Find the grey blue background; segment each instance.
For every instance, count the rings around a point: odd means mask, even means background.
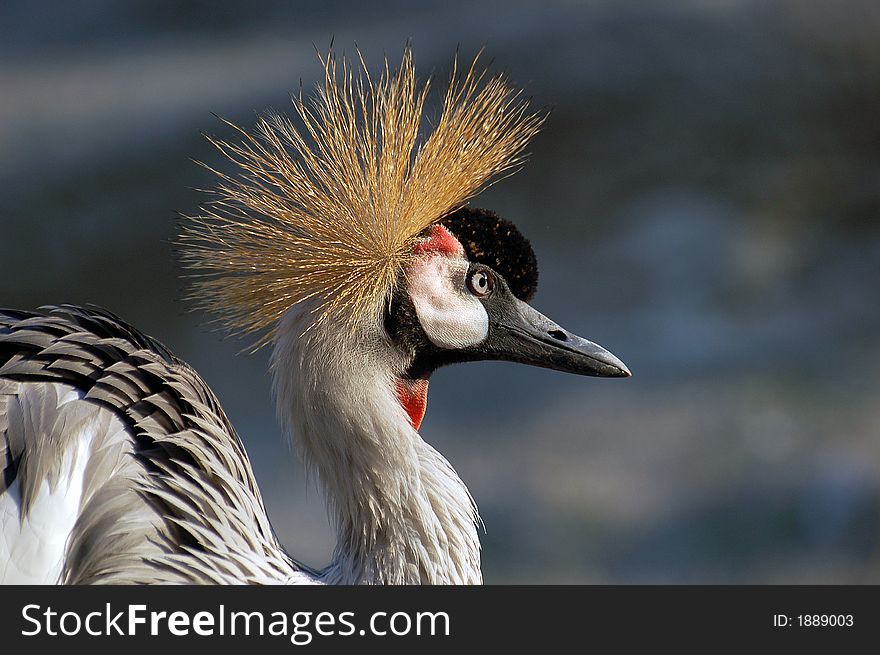
[[[96,303],[114,311],[160,340],[197,368],[214,388],[245,441],[279,536],[294,555],[317,567],[327,562],[333,541],[319,493],[307,483],[297,456],[284,445],[274,419],[265,353],[236,355],[246,343],[222,338],[179,301],[184,289],[171,247],[177,213],[194,213],[212,179],[190,159],[223,165],[199,132],[232,136],[212,112],[249,126],[266,109],[287,110],[290,90],[312,87],[320,71],[313,46],[351,53],[356,43],[374,68],[386,52],[394,62],[410,38],[421,74],[445,78],[456,46],[468,58],[485,44],[488,57],[551,114],[524,171],[487,191],[475,202],[514,220],[533,241],[542,271],[535,306],[565,326],[608,347],[632,367],[631,380],[597,380],[501,363],[467,365],[442,370],[433,378],[423,435],[448,457],[469,485],[482,510],[485,579],[497,583],[880,583],[880,6],[867,0],[623,2],[612,1],[384,2],[124,2],[90,0],[79,2],[4,2],[0,7],[0,305],[27,308],[57,302]]]

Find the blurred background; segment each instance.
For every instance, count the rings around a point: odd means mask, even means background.
[[[292,554],[317,567],[328,562],[333,540],[319,492],[307,484],[297,455],[284,444],[274,418],[265,352],[237,355],[246,344],[212,332],[179,301],[184,289],[171,247],[177,213],[194,213],[214,179],[190,159],[224,166],[200,132],[232,137],[212,112],[247,126],[270,107],[287,112],[289,91],[313,85],[320,71],[313,47],[351,53],[357,43],[374,69],[386,54],[398,62],[406,39],[412,39],[420,75],[446,79],[455,47],[468,59],[484,44],[489,58],[551,114],[525,170],[485,192],[476,202],[514,220],[533,242],[542,270],[535,306],[573,331],[607,346],[634,371],[632,380],[589,379],[499,362],[444,368],[434,376],[423,436],[448,457],[477,498],[485,524],[484,575],[492,583],[880,583],[880,6],[870,0],[701,0],[678,2],[570,1],[310,2],[86,0],[79,2],[3,2],[0,10],[0,305],[24,308],[59,302],[99,303],[160,340],[200,371],[219,396],[247,445],[276,530]]]

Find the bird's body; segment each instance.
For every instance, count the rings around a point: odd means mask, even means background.
[[[272,371],[278,414],[325,493],[338,541],[328,567],[314,572],[288,556],[274,534],[243,445],[210,389],[195,371],[158,343],[104,310],[62,306],[43,313],[0,311],[0,583],[481,583],[477,506],[451,464],[419,436],[430,374],[441,365],[485,359],[503,359],[588,375],[624,378],[627,368],[606,350],[566,331],[527,305],[537,286],[537,267],[531,247],[512,224],[490,212],[464,207],[465,200],[493,177],[513,167],[540,122],[498,76],[486,82],[473,66],[460,84],[454,76],[432,134],[415,151],[425,93],[417,90],[409,49],[398,73],[354,84],[348,68],[338,84],[334,60],[326,59],[326,81],[314,104],[295,103],[315,147],[311,148],[286,118],[265,121],[238,146],[214,141],[244,171],[238,179],[221,174],[220,198],[183,229],[184,262],[201,272],[197,299],[236,332],[265,332],[260,344],[272,343]]]
[[[286,556],[271,528],[243,446],[211,391],[197,373],[157,343],[106,312],[64,306],[46,314],[0,311],[0,543],[0,580],[7,583],[272,582],[307,580],[314,576]],[[196,543],[213,544],[214,548],[189,550]]]

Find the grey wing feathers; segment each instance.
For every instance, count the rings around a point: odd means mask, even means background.
[[[171,354],[165,347],[104,310],[61,305],[44,313],[0,311],[0,496],[17,482],[19,490],[50,479],[61,458],[51,451],[64,434],[84,433],[73,426],[76,421],[88,422],[88,457],[78,515],[66,547],[62,582],[171,582],[200,583],[283,582],[312,574],[285,554],[274,535],[243,446],[212,392],[194,370]],[[34,394],[42,394],[32,406],[59,407],[46,429],[9,429],[13,421],[38,424],[41,417],[17,418]],[[63,404],[62,399],[45,399],[51,389],[71,389],[82,402]],[[35,432],[57,435],[52,439],[27,436]]]

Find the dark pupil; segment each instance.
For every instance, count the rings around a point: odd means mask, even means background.
[[[485,272],[477,273],[477,287],[482,290],[486,288],[487,284],[487,276]]]

